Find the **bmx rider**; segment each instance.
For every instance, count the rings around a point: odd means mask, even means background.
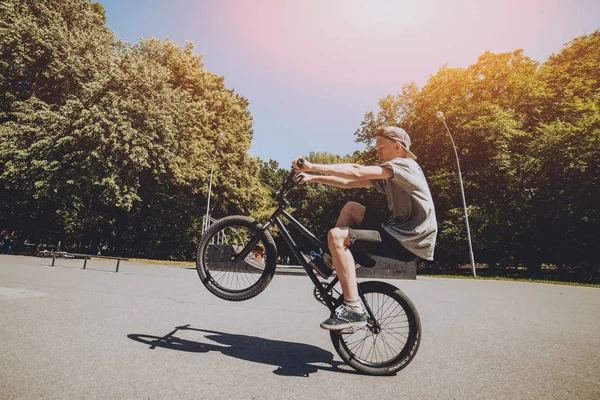
[[[376,139],[376,155],[383,162],[378,166],[364,166],[356,164],[316,164],[305,161],[301,165],[296,159],[291,163],[302,179],[301,184],[318,183],[344,188],[374,187],[386,195],[387,201],[391,216],[388,221],[379,221],[373,217],[373,210],[356,202],[348,202],[341,210],[335,227],[328,232],[328,245],[344,296],[344,303],[337,308],[332,316],[321,323],[321,328],[331,330],[339,330],[364,326],[367,322],[367,315],[361,303],[357,286],[354,257],[350,249],[405,261],[413,261],[417,259],[433,260],[433,256],[437,233],[437,224],[433,202],[426,179],[420,167],[415,160],[416,156],[410,151],[410,137],[403,129],[391,126],[379,128]],[[318,270],[320,274],[326,277],[332,275],[332,270]],[[308,172],[318,172],[326,175],[312,175]]]

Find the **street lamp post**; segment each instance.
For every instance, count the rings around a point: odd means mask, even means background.
[[[461,191],[466,224],[468,241],[470,258],[472,270],[473,277],[476,277],[476,273],[474,257],[471,240],[467,209],[465,196],[462,177],[457,150],[453,139],[449,129],[446,123],[444,114],[439,110],[436,115],[439,120],[443,123],[450,137],[455,154],[458,170],[460,186]]]
[[[209,181],[209,185],[207,199],[206,214],[205,219],[203,225],[203,232],[209,227],[210,223],[209,224],[210,212],[210,203],[212,186],[212,182],[215,163],[217,152],[217,146],[219,141],[223,138],[224,134],[219,132],[215,140],[215,151],[213,157],[210,175]]]

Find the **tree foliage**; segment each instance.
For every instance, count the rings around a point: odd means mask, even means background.
[[[259,181],[259,162],[247,155],[253,134],[247,100],[224,86],[222,78],[204,69],[202,59],[193,53],[193,44],[188,43],[184,49],[167,40],[149,39],[133,44],[119,42],[105,25],[104,12],[99,4],[78,0],[57,0],[49,2],[8,1],[1,4],[0,46],[3,50],[0,64],[1,108],[0,179],[2,202],[9,204],[2,219],[35,237],[71,238],[71,242],[95,245],[106,241],[120,254],[183,258],[191,255],[205,209],[211,165],[215,158],[213,214],[261,212],[267,205],[264,200],[265,190]],[[219,132],[224,137],[216,143]]]
[[[540,117],[535,136],[529,147],[530,158],[527,165],[530,186],[534,189],[531,205],[534,212],[530,214],[531,228],[530,232],[537,258],[564,268],[575,268],[586,273],[600,273],[600,263],[595,259],[594,248],[600,240],[600,181],[598,177],[600,172],[600,31],[579,37],[570,42],[557,54],[553,54],[540,69],[539,78],[542,89],[539,101]]]

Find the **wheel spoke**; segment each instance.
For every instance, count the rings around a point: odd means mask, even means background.
[[[394,355],[392,349],[391,351],[392,348],[386,338],[386,335],[382,332],[380,333],[381,341],[384,343],[385,347],[384,347],[386,354],[386,360],[388,360],[392,359]],[[388,352],[388,347],[392,353],[390,357],[390,355]]]

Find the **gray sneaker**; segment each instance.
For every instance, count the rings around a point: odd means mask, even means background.
[[[361,327],[367,324],[368,317],[366,312],[358,313],[349,308],[346,304],[342,304],[337,308],[332,316],[321,323],[320,328],[328,330],[342,330],[350,328],[356,328]]]

